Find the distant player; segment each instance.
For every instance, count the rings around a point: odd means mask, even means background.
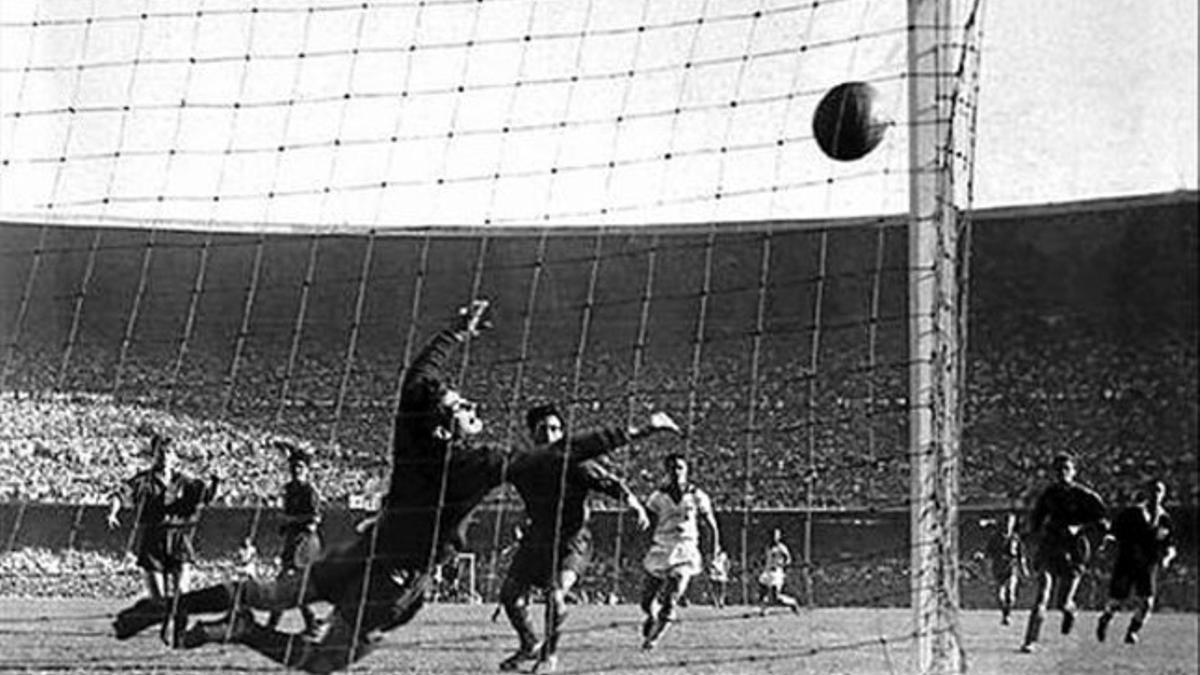
[[[312,455],[303,449],[283,441],[277,441],[274,445],[285,453],[290,476],[282,491],[283,523],[280,527],[283,544],[280,559],[280,577],[289,577],[304,574],[311,564],[317,560],[322,548],[319,526],[321,521],[321,497],[310,479]],[[307,604],[301,604],[298,608],[303,620],[305,634],[316,635],[320,624],[312,609]],[[274,611],[269,614],[267,627],[274,629],[278,624],[283,612]]]
[[[1020,578],[1029,575],[1028,563],[1023,542],[1017,528],[1017,515],[1013,513],[1006,513],[1002,525],[997,525],[996,531],[989,539],[980,555],[990,561],[993,580],[1001,613],[1001,625],[1009,625],[1011,612],[1015,602]]]
[[[707,574],[709,586],[710,599],[714,607],[719,609],[725,607],[729,579],[730,563],[728,555],[724,550],[720,550],[710,559],[707,569]]]
[[[688,462],[682,454],[674,453],[665,458],[664,466],[667,476],[665,483],[653,492],[646,502],[653,528],[652,542],[643,560],[643,566],[647,574],[642,591],[640,605],[645,615],[642,628],[643,649],[652,649],[668,626],[676,617],[676,609],[692,578],[702,571],[699,524],[702,518],[711,533],[711,553],[714,558],[721,550],[720,535],[710,498],[705,492],[691,483]]]
[[[1044,616],[1051,599],[1051,589],[1058,588],[1056,604],[1063,612],[1061,631],[1064,635],[1070,633],[1074,625],[1076,608],[1074,596],[1090,557],[1090,546],[1084,529],[1090,527],[1107,529],[1106,508],[1102,499],[1091,489],[1075,482],[1076,466],[1071,455],[1059,454],[1052,461],[1057,480],[1044,490],[1037,498],[1028,523],[1030,537],[1036,544],[1033,566],[1038,583],[1035,604],[1030,614],[1021,651],[1028,653],[1036,649]]]
[[[595,458],[635,439],[662,429],[653,415],[648,426],[636,429],[600,432],[567,448],[512,453],[476,442],[483,429],[475,404],[449,385],[443,368],[452,348],[483,329],[487,302],[477,301],[460,312],[457,325],[436,335],[411,365],[404,378],[394,432],[391,482],[378,515],[351,540],[325,549],[305,575],[283,579],[230,581],[183,595],[178,608],[186,614],[229,612],[222,620],[196,623],[184,636],[183,647],[194,648],[210,643],[232,642],[242,644],[285,666],[309,672],[330,672],[345,668],[376,649],[384,633],[410,621],[419,611],[431,586],[434,566],[452,558],[465,546],[461,530],[474,507],[507,477],[535,469],[540,463],[559,460],[566,454],[578,461]],[[257,623],[250,609],[281,611],[320,600],[335,606],[319,638],[280,632]],[[114,623],[117,639],[124,639],[167,619],[167,605],[147,599],[119,613]]]
[[[592,551],[592,536],[587,526],[589,514],[586,501],[591,492],[598,492],[626,503],[637,515],[639,526],[644,529],[649,526],[649,520],[640,502],[622,481],[595,461],[587,461],[565,466],[559,461],[541,465],[537,471],[527,471],[510,479],[525,503],[528,526],[514,557],[501,590],[501,603],[519,639],[518,650],[499,664],[502,671],[516,670],[525,662],[535,660],[533,672],[553,672],[557,667],[557,649],[567,612],[567,595],[586,570]],[[547,448],[559,443],[573,444],[575,440],[566,438],[563,417],[553,405],[541,405],[528,410],[526,422],[536,447]],[[534,587],[546,590],[545,641],[538,645],[527,609],[527,598]]]
[[[134,548],[138,566],[142,569],[149,599],[171,598],[187,590],[190,569],[195,557],[193,538],[201,510],[214,496],[219,482],[215,475],[209,485],[178,470],[178,457],[172,445],[172,439],[155,433],[151,435],[149,451],[152,466],[132,476],[111,499],[107,520],[108,528],[114,529],[120,526],[119,512],[126,503],[135,510]]]
[[[793,597],[783,592],[786,581],[787,571],[794,561],[789,548],[783,540],[781,531],[777,528],[772,530],[772,541],[767,547],[764,553],[764,567],[757,580],[762,590],[760,597],[760,614],[765,615],[769,606],[786,606],[794,613],[799,613],[799,602]]]
[[[1152,610],[1156,593],[1158,571],[1167,569],[1176,554],[1171,517],[1163,506],[1167,488],[1163,482],[1155,480],[1149,483],[1145,493],[1139,495],[1135,505],[1122,510],[1114,519],[1111,536],[1116,542],[1117,552],[1108,591],[1109,598],[1097,624],[1096,637],[1101,643],[1105,640],[1108,627],[1120,605],[1132,594],[1138,597],[1138,605],[1127,629],[1124,640],[1128,644],[1137,644],[1139,633]]]

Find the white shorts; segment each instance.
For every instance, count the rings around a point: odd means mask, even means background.
[[[766,569],[759,575],[758,580],[759,584],[774,589],[781,589],[785,581],[785,574],[783,569],[779,568]]]
[[[702,558],[696,542],[682,542],[672,545],[652,544],[644,557],[643,566],[646,572],[653,576],[661,578],[669,576],[684,577],[689,578],[698,574],[702,571]]]

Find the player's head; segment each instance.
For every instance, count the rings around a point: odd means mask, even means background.
[[[664,458],[663,466],[666,473],[669,484],[681,487],[685,486],[688,482],[689,478],[689,466],[687,460],[683,454],[679,453],[672,453]]]
[[[307,481],[309,477],[311,468],[311,458],[307,452],[299,451],[289,455],[288,460],[288,464],[289,470],[293,479],[302,482]]]
[[[483,421],[477,414],[477,404],[465,397],[455,389],[445,389],[439,397],[439,422],[434,434],[445,439],[475,436],[483,431]]]
[[[1055,456],[1052,464],[1055,475],[1058,481],[1062,483],[1072,483],[1076,474],[1076,467],[1074,458],[1070,455],[1065,453],[1061,453]]]
[[[1144,490],[1144,498],[1146,502],[1159,507],[1163,502],[1167,493],[1167,487],[1163,481],[1156,479],[1152,479],[1146,483]]]
[[[780,543],[782,540],[782,533],[780,529],[776,528],[772,530],[772,543]]]
[[[149,455],[151,460],[152,466],[155,470],[163,471],[169,473],[173,471],[177,464],[177,457],[174,449],[172,445],[172,439],[156,433],[151,436],[150,441]]]
[[[564,425],[562,416],[555,405],[548,403],[535,406],[529,409],[526,414],[526,423],[531,436],[538,445],[548,445],[560,441],[564,436]]]

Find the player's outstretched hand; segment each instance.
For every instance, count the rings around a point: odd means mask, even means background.
[[[120,526],[120,522],[118,516],[114,513],[110,513],[108,516],[106,521],[108,529],[116,529]]]
[[[648,428],[654,431],[669,431],[682,437],[683,433],[681,429],[671,416],[664,412],[659,411],[651,414],[649,421]]]
[[[460,308],[458,315],[458,324],[456,330],[472,337],[478,336],[482,330],[490,328],[491,324],[487,314],[490,304],[487,299],[477,299],[472,301],[470,305]]]
[[[637,524],[639,531],[645,531],[649,529],[651,522],[649,517],[644,507],[639,503],[635,503],[633,509],[635,513]]]

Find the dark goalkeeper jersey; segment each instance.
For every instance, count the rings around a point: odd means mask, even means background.
[[[1030,520],[1032,532],[1040,534],[1044,542],[1062,542],[1073,539],[1083,526],[1101,521],[1106,516],[1106,506],[1098,494],[1085,486],[1075,483],[1053,483],[1037,499]]]
[[[551,457],[546,459],[528,463],[522,470],[510,476],[510,482],[514,485],[524,501],[529,523],[526,534],[526,543],[533,545],[551,545],[556,541],[562,543],[581,532],[586,525],[588,517],[587,499],[590,492],[595,491],[620,500],[627,499],[631,493],[624,483],[601,465],[593,461],[567,464],[564,476],[564,458]],[[620,439],[621,435],[614,430],[609,430],[607,442],[601,437],[593,441],[587,437],[575,438],[572,443],[610,443]]]
[[[1173,524],[1169,514],[1164,510],[1152,513],[1140,506],[1134,506],[1122,510],[1113,522],[1112,534],[1117,542],[1117,565],[1141,568],[1155,566],[1162,560],[1168,550],[1173,544]]]

